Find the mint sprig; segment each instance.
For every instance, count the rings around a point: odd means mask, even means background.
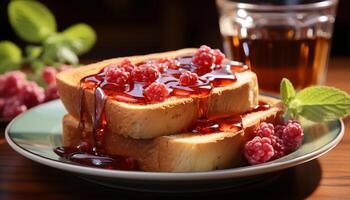
[[[71,26],[61,32],[57,31],[56,19],[49,9],[43,4],[36,0],[11,0],[8,6],[8,17],[11,26],[19,38],[28,43],[22,55],[21,49],[13,43],[8,41],[0,41],[0,74],[8,71],[20,69],[21,66],[30,66],[34,72],[40,72],[45,65],[58,66],[64,64],[79,65],[79,59],[77,57],[89,51],[94,45],[96,41],[96,32],[88,25],[83,23],[79,23]]]
[[[296,93],[294,88],[292,84],[288,79],[284,78],[281,82],[280,91],[285,108],[286,114],[293,118],[297,118],[302,117],[315,122],[322,122],[334,120],[338,118],[343,117],[350,113],[350,95],[345,92],[333,87],[321,86],[314,86],[308,87]]]

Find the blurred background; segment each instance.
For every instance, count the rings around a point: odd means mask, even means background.
[[[177,49],[187,47],[197,47],[203,44],[222,49],[222,40],[219,30],[217,9],[214,0],[101,0],[39,0],[51,10],[57,19],[59,32],[73,23],[84,22],[90,25],[96,30],[98,37],[95,47],[89,52],[82,56],[82,60],[100,60],[106,58],[163,51]],[[334,30],[333,40],[331,56],[350,56],[350,1],[340,0]],[[25,44],[16,36],[8,23],[7,14],[7,7],[9,0],[1,0],[0,7],[0,40],[10,40],[20,45]]]

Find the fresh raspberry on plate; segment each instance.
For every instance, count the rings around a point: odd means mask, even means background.
[[[256,130],[254,131],[254,135],[256,136],[263,137],[267,137],[269,138],[273,136],[274,134],[274,125],[270,123],[262,122]]]
[[[271,139],[271,143],[273,147],[274,151],[274,156],[270,159],[273,160],[277,159],[285,155],[286,153],[284,144],[282,139],[278,137],[275,135],[274,135],[269,139]]]
[[[22,99],[18,96],[13,96],[13,97],[6,99],[4,105],[2,112],[2,117],[6,118],[11,119],[22,113],[27,110],[27,106],[23,104]]]
[[[56,82],[55,75],[56,77],[57,71],[54,67],[52,67],[48,66],[44,68],[42,73],[42,77],[47,84],[52,84]]]
[[[50,101],[56,99],[60,98],[59,97],[58,89],[56,84],[49,84],[45,89],[44,94],[45,92],[45,101]]]
[[[166,99],[170,93],[169,91],[163,83],[153,83],[147,87],[144,91],[144,95],[148,101],[153,102],[162,102],[166,100]]]
[[[243,150],[244,151],[244,155],[249,163],[253,165],[267,162],[268,161],[274,156],[274,150],[270,139],[266,137],[262,137],[256,136],[251,140],[246,143]]]
[[[276,126],[275,124],[274,132],[277,137],[282,138],[284,127],[285,129],[285,125],[281,124],[277,124]]]
[[[286,123],[284,130],[283,128],[283,130],[282,139],[287,152],[291,152],[293,151],[301,145],[303,137],[303,130],[301,126],[298,122],[290,120]]]
[[[0,75],[0,97],[10,97],[18,94],[23,86],[26,82],[26,76],[23,72],[19,71],[11,71],[13,72],[8,72],[2,75]]]
[[[30,81],[26,81],[22,88],[21,87],[19,94],[16,96],[19,96],[20,95],[25,105],[29,108],[30,108],[44,102],[45,98],[45,96],[44,89],[38,85],[34,82]]]
[[[198,81],[198,75],[195,73],[193,73],[189,71],[187,71],[183,72],[180,76],[179,81],[180,79],[180,83],[182,86],[186,86],[195,85]]]

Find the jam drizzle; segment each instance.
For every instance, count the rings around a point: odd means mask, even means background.
[[[79,105],[80,107],[80,112],[79,128],[81,132],[81,143],[76,147],[59,147],[54,150],[56,154],[69,160],[84,165],[108,169],[133,170],[138,169],[137,162],[132,158],[124,156],[114,155],[106,155],[103,144],[104,136],[107,126],[106,117],[104,109],[107,98],[123,102],[145,105],[149,103],[143,94],[143,91],[150,83],[138,82],[130,82],[125,88],[121,88],[117,85],[106,81],[105,67],[99,73],[85,77],[81,80],[80,99]],[[240,115],[237,115],[208,119],[208,97],[214,87],[220,87],[227,86],[233,83],[237,80],[235,74],[249,70],[247,66],[237,62],[231,61],[224,61],[223,64],[214,66],[209,70],[205,70],[198,68],[192,64],[192,55],[177,57],[176,59],[180,64],[179,69],[168,69],[160,75],[156,82],[162,83],[171,91],[169,96],[183,97],[196,96],[200,97],[198,112],[199,119],[189,129],[194,133],[207,134],[216,132],[233,131],[242,130],[242,119]],[[93,118],[93,147],[88,144],[84,115],[85,111],[85,89],[93,90],[95,99]],[[179,81],[180,74],[185,71],[190,71],[198,74],[199,80],[196,85],[186,86],[182,86]],[[264,104],[260,104],[250,112],[255,112],[270,108]],[[155,60],[148,60],[135,65],[138,66],[147,62],[155,62]]]
[[[243,130],[243,128],[242,117],[247,115],[251,113],[263,111],[270,109],[270,105],[264,102],[259,102],[253,109],[241,115],[234,115],[222,116],[210,119],[197,119],[197,120],[193,125],[190,130],[190,132],[195,133],[203,134],[207,134],[219,132],[234,132]]]

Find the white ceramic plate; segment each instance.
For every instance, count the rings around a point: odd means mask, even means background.
[[[62,145],[62,132],[61,121],[66,111],[59,99],[33,108],[17,117],[10,123],[6,129],[6,140],[13,149],[22,155],[32,160],[51,167],[74,173],[91,181],[106,185],[113,187],[137,190],[175,192],[197,191],[210,190],[235,186],[258,180],[261,176],[257,176],[287,168],[292,167],[316,158],[329,151],[339,143],[344,133],[344,125],[342,121],[338,120],[322,124],[305,125],[304,128],[305,135],[302,146],[296,151],[279,159],[264,164],[206,172],[182,173],[167,173],[149,172],[131,171],[109,170],[83,166],[61,158],[54,153],[53,149]]]

